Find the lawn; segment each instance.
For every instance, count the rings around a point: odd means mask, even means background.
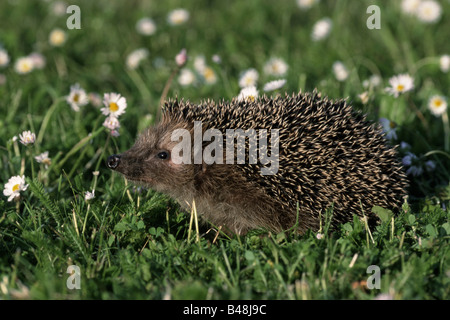
[[[450,95],[450,1],[372,1],[336,0],[155,1],[17,1],[0,1],[0,185],[4,191],[0,198],[0,299],[175,299],[450,299],[450,134],[447,103]],[[410,180],[409,195],[399,212],[394,215],[384,208],[373,208],[382,222],[371,229],[357,218],[334,229],[329,228],[332,211],[323,214],[322,229],[299,235],[289,231],[277,234],[257,229],[244,236],[225,236],[206,223],[197,231],[191,223],[191,213],[182,211],[170,197],[129,183],[105,166],[107,156],[130,149],[138,133],[157,121],[161,97],[178,97],[193,101],[233,99],[249,84],[262,96],[317,90],[333,99],[344,98],[373,121],[383,123],[389,143],[399,145],[398,152]],[[118,103],[115,117],[102,110],[104,99],[112,99],[112,93],[120,94],[127,104]],[[182,49],[186,50],[187,62],[182,61]]]

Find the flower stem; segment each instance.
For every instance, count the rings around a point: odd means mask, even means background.
[[[444,112],[442,115],[443,124],[444,128],[444,139],[445,143],[444,145],[445,151],[449,152],[450,150],[450,129],[449,120],[447,112]]]
[[[15,198],[17,199],[16,202],[16,211],[17,215],[20,215],[20,202],[19,198]]]
[[[159,107],[157,113],[157,120],[160,120],[161,115],[161,111],[165,101],[167,95],[173,80],[176,74],[179,72],[180,68],[177,66],[173,71],[166,83],[161,96],[160,101]]]
[[[108,134],[107,137],[106,141],[103,148],[102,152],[99,158],[95,168],[95,171],[98,171],[101,163],[102,163],[105,152],[109,144],[111,138],[111,134]],[[96,184],[97,178],[97,176],[95,176],[95,180],[94,187],[94,189]]]
[[[54,113],[60,102],[63,101],[63,97],[54,100],[52,104],[49,108],[45,115],[40,128],[36,141],[36,144],[41,145],[42,140],[47,127],[51,118],[51,117]]]
[[[413,110],[422,123],[427,132],[429,132],[429,127],[428,123],[423,114],[417,107],[411,99],[409,96],[408,98],[410,106],[412,106]]]

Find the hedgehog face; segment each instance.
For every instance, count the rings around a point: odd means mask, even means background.
[[[140,183],[155,190],[175,196],[186,191],[182,189],[189,188],[190,183],[193,179],[193,170],[192,165],[186,164],[178,164],[173,161],[172,150],[176,143],[170,140],[172,130],[168,130],[167,126],[163,127],[159,125],[148,129],[139,137],[132,148],[119,155],[113,155],[108,158],[107,165],[110,169],[114,170],[122,174],[128,179],[134,182]]]

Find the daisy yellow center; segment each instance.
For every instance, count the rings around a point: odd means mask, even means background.
[[[50,41],[53,45],[61,45],[65,40],[65,36],[64,32],[60,31],[57,30],[57,31],[52,32],[51,36]]]
[[[391,129],[394,129],[395,127],[396,126],[394,122],[390,121],[389,126]]]
[[[437,107],[441,106],[442,102],[441,100],[435,100],[434,103],[435,107]]]
[[[210,79],[214,77],[214,71],[209,68],[207,68],[204,72],[204,76],[206,79]]]
[[[115,112],[119,110],[119,109],[118,105],[114,102],[112,102],[109,104],[109,108],[111,112]]]
[[[397,90],[399,91],[403,91],[405,87],[404,85],[400,84],[398,85],[397,86]]]
[[[17,184],[12,187],[12,191],[15,192],[18,190],[19,190],[20,186],[21,185]]]
[[[75,94],[73,97],[73,101],[76,102],[80,101],[79,100],[79,94]]]
[[[255,100],[255,97],[253,96],[249,96],[246,98],[252,102],[256,101]]]
[[[24,72],[28,72],[31,71],[32,67],[32,65],[30,63],[26,62],[24,62],[21,67],[22,67],[22,71]]]

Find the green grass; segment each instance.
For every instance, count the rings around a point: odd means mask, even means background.
[[[176,1],[75,1],[81,8],[81,30],[66,30],[66,20],[69,15],[55,16],[51,10],[52,2],[20,0],[0,2],[0,44],[9,54],[11,62],[0,70],[7,82],[0,87],[0,180],[2,187],[10,177],[24,173],[29,185],[18,201],[8,202],[5,196],[0,197],[0,299],[372,299],[384,293],[395,299],[450,299],[450,240],[450,151],[448,147],[448,120],[432,115],[427,106],[429,98],[436,94],[449,96],[450,74],[439,70],[439,56],[450,53],[450,2],[441,0],[443,14],[439,22],[427,25],[401,11],[399,5],[386,1],[375,1],[381,8],[381,30],[366,29],[366,3],[362,1],[323,1],[306,11],[299,10],[295,1]],[[323,217],[322,239],[313,230],[301,236],[288,232],[277,234],[256,230],[243,237],[217,236],[208,225],[201,227],[199,240],[189,228],[190,214],[181,211],[171,199],[155,192],[134,187],[104,167],[106,156],[129,149],[139,131],[154,122],[162,91],[175,66],[174,57],[184,47],[190,58],[186,67],[193,69],[194,57],[203,55],[218,77],[217,83],[182,87],[175,78],[168,95],[198,102],[204,99],[231,99],[239,94],[239,73],[249,68],[256,68],[260,75],[258,86],[261,94],[264,82],[277,78],[263,74],[263,65],[272,57],[281,57],[289,66],[284,91],[289,93],[316,89],[333,98],[347,97],[354,107],[367,113],[370,119],[387,118],[397,123],[397,144],[403,141],[410,144],[420,166],[429,160],[435,161],[435,169],[412,178],[408,201],[397,215],[390,217],[385,210],[377,210],[384,222],[369,231],[363,222],[357,219],[334,230],[328,229],[327,222],[332,212]],[[102,125],[104,118],[98,107],[88,104],[75,113],[65,101],[71,85],[78,83],[87,91],[99,93],[118,92],[128,99],[126,113],[120,117],[120,137],[112,137]],[[384,93],[389,78],[400,73],[408,73],[415,78],[415,90],[396,98]],[[21,76],[14,71],[14,61],[35,51],[42,53],[47,61],[45,68]],[[334,23],[330,36],[321,42],[310,41],[312,25],[322,17],[330,17]],[[126,69],[125,62],[128,53],[144,46],[150,54],[135,71]],[[158,29],[154,35],[146,38],[135,31],[135,22],[143,16],[153,17]],[[182,26],[169,26],[166,21],[167,13],[180,6],[190,11],[190,20]],[[358,97],[364,90],[362,83],[373,74],[382,76],[382,84],[370,90],[370,102],[363,105]],[[68,39],[62,47],[53,47],[48,44],[48,34],[57,27],[66,31]],[[349,79],[338,83],[332,71],[332,63],[341,60],[349,70]],[[68,289],[69,265],[79,266],[81,289]],[[11,139],[25,130],[36,132],[36,143],[28,147]],[[367,289],[371,274],[366,271],[371,264],[380,267],[380,289]],[[33,159],[43,151],[48,151],[53,163],[47,168]],[[94,189],[96,198],[86,202],[83,194]],[[216,53],[222,58],[218,65],[210,59]]]

